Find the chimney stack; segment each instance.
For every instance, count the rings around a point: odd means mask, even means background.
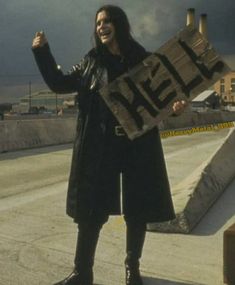
[[[207,14],[201,14],[199,24],[199,31],[206,39],[207,37]]]
[[[187,24],[185,25],[193,25],[191,26],[195,27],[195,9],[193,8],[189,8],[187,11]]]

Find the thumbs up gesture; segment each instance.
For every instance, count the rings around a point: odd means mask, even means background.
[[[45,35],[43,31],[39,31],[41,32],[36,32],[35,36],[32,43],[32,48],[34,49],[40,47],[42,47],[48,42]]]

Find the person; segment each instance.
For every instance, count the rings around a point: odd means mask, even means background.
[[[56,93],[78,92],[77,101],[79,110],[76,135],[74,144],[67,199],[67,214],[73,218],[78,225],[78,233],[73,272],[63,280],[56,285],[93,285],[93,268],[95,252],[101,228],[108,219],[108,215],[118,215],[123,213],[126,225],[126,256],[125,261],[126,285],[139,285],[143,284],[139,268],[139,260],[141,256],[145,238],[146,228],[146,222],[160,222],[172,219],[175,217],[159,133],[156,127],[142,136],[132,141],[128,138],[123,129],[108,108],[98,92],[99,89],[133,67],[150,54],[131,36],[130,25],[126,14],[120,7],[112,5],[104,5],[96,12],[94,33],[95,45],[78,64],[74,65],[70,72],[65,75],[57,65],[51,53],[48,42],[43,32],[36,32],[32,47],[37,64],[46,83]],[[181,113],[187,103],[183,101],[176,101],[173,107],[174,113]],[[122,205],[120,205],[120,173],[122,173]]]

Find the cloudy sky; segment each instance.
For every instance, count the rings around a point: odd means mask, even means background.
[[[188,8],[195,8],[197,24],[201,13],[207,13],[208,17],[208,28],[209,40],[219,53],[223,55],[228,55],[235,54],[235,0],[229,0],[129,0],[121,1],[77,0],[0,0],[0,102],[13,100],[14,96],[22,96],[28,92],[28,82],[31,81],[33,92],[41,88],[45,88],[34,61],[31,50],[32,39],[36,31],[43,30],[46,34],[52,50],[58,64],[62,65],[62,69],[66,71],[70,69],[71,65],[78,62],[81,58],[92,46],[92,35],[95,11],[102,5],[108,3],[121,6],[126,12],[129,18],[131,24],[134,37],[149,50],[155,50],[178,31],[184,27],[186,23],[186,14]]]

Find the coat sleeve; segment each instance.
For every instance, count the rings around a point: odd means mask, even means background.
[[[58,93],[72,93],[78,91],[80,86],[83,71],[85,67],[85,62],[84,58],[79,64],[73,66],[70,72],[65,75],[57,64],[51,52],[48,44],[46,44],[42,47],[32,49],[36,62],[44,80],[48,86],[53,92]]]

